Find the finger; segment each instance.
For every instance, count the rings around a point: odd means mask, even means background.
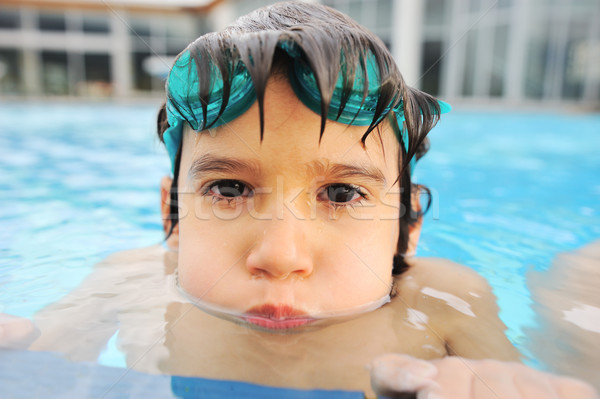
[[[435,366],[429,362],[411,357],[406,355],[394,354],[387,354],[377,357],[371,364],[371,384],[378,396],[389,397],[404,397],[397,394],[402,393],[413,393],[426,388],[433,384],[438,371]]]
[[[600,399],[599,393],[590,385],[582,381],[566,377],[555,377],[552,382],[561,399],[573,398],[582,399]]]
[[[418,399],[471,399],[471,381],[473,374],[472,368],[469,364],[470,361],[463,358],[451,356],[433,361],[431,362],[437,367],[438,373],[436,380],[436,384],[430,386],[424,391],[419,393]]]
[[[472,392],[473,398],[490,399],[502,399],[506,398],[517,399],[546,399],[544,396],[527,398],[528,397],[522,397],[515,383],[516,372],[522,372],[525,367],[516,363],[509,363],[492,360],[481,360],[474,362],[474,371],[472,381]]]
[[[34,340],[38,338],[40,334],[38,329],[33,324],[30,320],[5,314],[0,314],[0,348],[15,349],[26,349]]]
[[[521,372],[525,367],[516,363],[508,363],[491,360],[470,360],[458,357],[449,357],[435,361],[439,373],[436,381],[439,387],[429,390],[428,395],[423,397],[429,399],[435,398],[454,399],[525,399],[519,392],[514,380],[516,371]],[[534,396],[526,399],[540,399],[544,398]]]
[[[560,399],[559,393],[551,380],[555,378],[549,374],[519,365],[519,367],[515,369],[515,385],[522,398],[545,399]]]

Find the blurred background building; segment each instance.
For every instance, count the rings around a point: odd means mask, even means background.
[[[597,108],[600,101],[600,0],[312,0],[341,10],[372,30],[389,46],[409,84],[451,101],[516,105],[531,103],[580,105],[587,108]],[[49,97],[156,98],[164,93],[164,77],[173,58],[193,39],[204,33],[222,28],[239,16],[274,1],[256,0],[0,0],[0,97]]]

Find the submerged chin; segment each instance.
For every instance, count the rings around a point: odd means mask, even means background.
[[[178,285],[179,292],[184,298],[203,311],[212,315],[252,329],[276,333],[292,333],[305,331],[344,321],[379,308],[390,302],[390,295],[388,294],[374,300],[350,307],[339,308],[332,310],[311,309],[285,303],[263,303],[252,305],[244,310],[225,306],[193,296]]]

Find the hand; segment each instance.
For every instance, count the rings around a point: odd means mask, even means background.
[[[0,313],[0,349],[26,349],[33,341],[39,337],[40,333],[30,320],[23,318],[6,314]]]
[[[598,393],[588,384],[571,378],[553,375],[541,372],[517,363],[511,363],[492,360],[470,360],[458,357],[448,357],[430,361],[420,360],[409,356],[396,354],[386,354],[375,359],[371,365],[371,383],[378,396],[390,398],[443,399],[593,399],[599,399]]]

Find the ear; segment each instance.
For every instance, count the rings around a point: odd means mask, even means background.
[[[416,252],[417,247],[421,232],[422,228],[423,220],[423,215],[420,215],[415,222],[409,225],[409,235],[407,251],[407,256],[413,256]],[[420,190],[418,186],[414,186],[412,192],[412,196],[411,200],[413,211],[420,214],[422,210],[422,206],[420,202]]]
[[[421,216],[411,225],[409,225],[409,237],[407,251],[407,255],[410,256],[415,255],[422,228],[423,216]]]
[[[160,189],[161,195],[161,214],[163,222],[163,230],[166,236],[170,232],[173,221],[170,213],[170,209],[171,197],[170,195],[172,183],[172,178],[165,176],[161,179],[161,185]],[[176,249],[178,245],[179,226],[176,225],[171,234],[167,240],[167,244],[171,249]]]

